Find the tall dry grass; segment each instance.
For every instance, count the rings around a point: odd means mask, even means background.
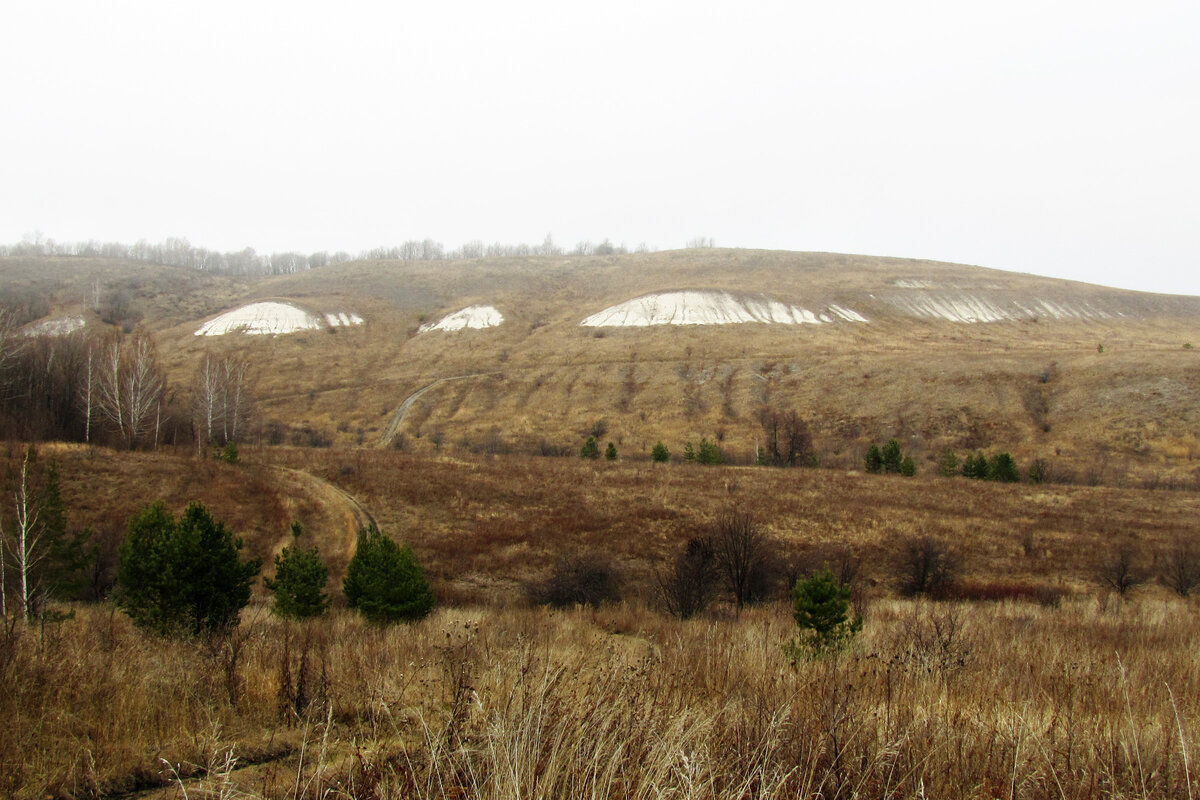
[[[1086,600],[1061,606],[876,601],[861,637],[839,657],[788,664],[781,646],[795,631],[785,606],[754,607],[739,618],[719,617],[680,623],[633,605],[574,611],[445,609],[412,628],[371,629],[344,613],[301,627],[251,612],[232,641],[185,643],[148,638],[102,607],[79,608],[74,618],[42,630],[13,629],[0,653],[0,791],[11,796],[114,796],[137,789],[165,787],[190,797],[484,797],[497,798],[660,797],[1190,797],[1197,792],[1193,746],[1200,732],[1200,627],[1193,608],[1179,601],[1123,603]]]

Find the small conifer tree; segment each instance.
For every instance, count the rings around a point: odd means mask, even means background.
[[[943,453],[939,462],[939,474],[944,477],[954,477],[959,474],[960,464],[957,456],[952,448],[946,448]]]
[[[605,458],[609,461],[616,461],[618,456],[617,451],[613,442],[609,442],[605,450]]]
[[[652,460],[657,463],[664,463],[669,461],[670,457],[670,452],[666,445],[660,440],[656,444],[652,450]]]
[[[867,473],[877,474],[883,471],[883,459],[879,447],[875,445],[871,445],[867,451],[864,460],[864,468]]]
[[[993,455],[986,463],[986,478],[992,481],[1008,483],[1020,482],[1020,475],[1015,461],[1009,452],[1001,452]]]
[[[699,449],[696,455],[696,460],[702,464],[720,464],[724,462],[723,454],[720,448],[717,444],[702,437],[700,441]]]
[[[261,565],[260,558],[242,561],[239,556],[242,542],[211,516],[205,507],[198,503],[190,504],[178,521],[160,501],[131,518],[128,535],[120,547],[117,596],[117,603],[139,627],[163,634],[195,635],[225,632],[237,625],[240,610],[249,603],[251,587]]]
[[[688,462],[696,462],[696,455],[695,450],[691,442],[689,441],[685,443],[684,454],[684,460]]]
[[[264,579],[264,585],[273,594],[272,613],[284,618],[303,619],[319,616],[327,611],[330,601],[324,591],[329,572],[321,560],[316,545],[310,549],[301,549],[298,542],[303,530],[298,522],[292,522],[293,545],[284,548],[274,559],[275,575],[274,579]]]
[[[899,473],[905,477],[913,477],[916,473],[916,466],[915,462],[911,456],[905,455],[901,461],[899,468]]]
[[[988,466],[987,459],[980,453],[968,454],[963,463],[962,470],[962,476],[973,479],[986,479],[988,470]]]
[[[899,473],[903,459],[899,442],[894,438],[889,440],[881,450],[881,454],[883,471],[887,473]]]
[[[802,652],[819,654],[840,648],[862,628],[862,616],[849,616],[851,588],[840,583],[828,568],[824,568],[797,582],[792,591],[794,618],[801,631],[799,640],[791,643],[788,649],[792,658]]]
[[[589,436],[585,443],[581,449],[580,454],[581,458],[598,459],[600,455],[599,446],[594,436]]]
[[[422,570],[408,546],[399,546],[390,537],[384,536],[373,523],[359,531],[355,555],[351,560],[343,584],[343,590],[349,607],[358,610],[372,624],[380,625],[421,620],[430,613],[435,601]]]

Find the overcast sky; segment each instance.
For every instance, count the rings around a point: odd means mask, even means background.
[[[832,251],[938,259],[1156,291],[1200,294],[1200,2],[1182,2],[782,2],[339,2],[41,2],[5,2],[0,10],[0,242],[12,243],[35,231],[59,240],[158,241],[174,235],[217,250],[358,250],[430,236],[451,248],[470,240],[540,243],[548,232],[565,248],[585,239],[669,249],[702,235],[723,246]]]

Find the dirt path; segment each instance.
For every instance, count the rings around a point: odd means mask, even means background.
[[[292,519],[305,519],[306,527],[320,533],[316,542],[333,576],[342,575],[353,554],[359,529],[376,522],[369,511],[352,496],[343,490],[303,470],[273,464],[269,469],[277,474],[279,494],[297,507],[292,514]],[[279,552],[283,547],[291,544],[290,532],[276,544],[274,552]]]
[[[381,449],[388,447],[396,436],[407,413],[416,400],[430,390],[445,383],[490,375],[500,374],[496,372],[485,372],[438,379],[422,387],[408,396],[401,404],[393,415],[387,427],[381,436],[377,447]]]

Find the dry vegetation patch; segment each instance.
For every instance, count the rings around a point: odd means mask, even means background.
[[[795,632],[785,608],[771,605],[750,610],[739,619],[674,621],[631,605],[598,611],[442,610],[416,626],[373,630],[342,612],[303,627],[251,614],[233,641],[192,644],[149,639],[103,608],[80,608],[76,617],[38,632],[17,629],[3,639],[0,759],[5,791],[21,798],[49,794],[105,796],[155,785],[186,792],[280,798],[337,795],[391,797],[743,797],[850,796],[1181,797],[1198,787],[1190,765],[1200,725],[1200,679],[1193,658],[1200,636],[1194,611],[1180,602],[1120,604],[1103,608],[1089,600],[1052,609],[1023,604],[980,605],[891,601],[874,605],[863,634],[842,656],[788,664],[781,644]]]

